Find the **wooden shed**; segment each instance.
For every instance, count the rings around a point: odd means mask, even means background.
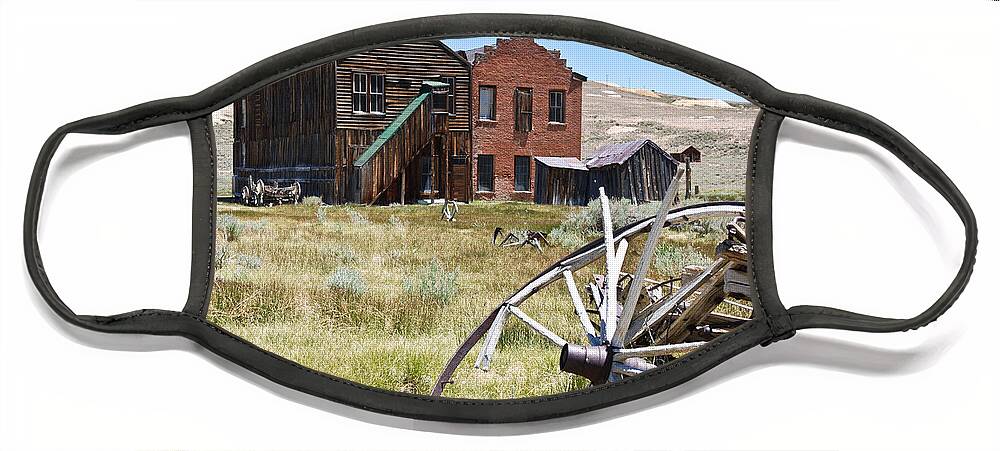
[[[571,205],[581,206],[586,205],[593,198],[590,183],[590,173],[585,163],[577,158],[569,157],[535,157],[536,173],[534,199],[535,203],[542,204]]]
[[[468,61],[439,41],[424,41],[377,48],[312,67],[263,87],[234,103],[234,192],[238,193],[250,179],[283,185],[299,182],[304,196],[321,196],[326,203],[375,203],[408,202],[421,198],[449,198],[465,202],[472,198],[469,159],[471,148],[470,95],[471,67]]]
[[[689,146],[681,152],[670,152],[671,157],[677,161],[682,163],[686,161],[693,163],[701,162],[701,153],[698,149],[693,146]]]
[[[641,139],[629,142],[605,145],[598,149],[596,154],[585,162],[589,171],[592,191],[603,186],[609,197],[628,199],[635,203],[649,202],[662,200],[668,191],[671,182],[678,169],[678,162],[651,140],[647,139]],[[592,193],[592,197],[597,197]]]

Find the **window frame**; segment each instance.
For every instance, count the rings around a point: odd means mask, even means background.
[[[531,157],[526,155],[514,155],[514,167],[513,188],[515,192],[531,192]],[[525,163],[524,167],[526,168],[524,189],[518,189],[518,161],[524,161]]]
[[[364,72],[352,72],[352,113],[359,114],[368,114],[370,111],[368,101],[368,95],[369,83],[368,79],[369,74]],[[364,80],[359,85],[359,77]],[[364,90],[358,91],[359,86]],[[361,105],[362,100],[364,104]]]
[[[441,76],[440,81],[449,85],[449,90],[446,99],[446,103],[447,109],[449,116],[456,116],[456,85],[457,81],[456,77],[449,77]]]
[[[515,132],[526,133],[532,131],[533,115],[533,89],[528,87],[516,87],[514,90],[514,128]],[[527,109],[524,108],[525,105],[521,102],[522,97],[528,98]],[[526,92],[526,96],[521,94]],[[527,116],[526,120],[522,117]]]
[[[481,193],[491,193],[495,192],[495,165],[496,159],[494,154],[479,154],[476,159],[476,184],[477,188],[476,192]],[[487,159],[489,162],[489,175],[488,179],[489,183],[489,189],[483,189],[482,180],[483,182],[483,173],[482,166]]]
[[[380,73],[368,73],[368,114],[384,115],[385,113],[386,102],[385,85],[385,75]],[[380,109],[376,110],[373,106],[378,99],[378,105]],[[379,89],[379,93],[374,90],[377,85]],[[376,79],[378,82],[376,85]]]
[[[548,122],[552,124],[566,124],[566,92],[562,90],[549,90],[549,109]],[[553,99],[559,99],[559,105],[553,105]],[[559,117],[553,119],[553,113],[558,111]]]
[[[494,85],[479,85],[479,101],[478,108],[479,106],[478,120],[495,122],[497,120],[496,97],[497,87]],[[482,105],[483,93],[484,89],[491,92],[491,100],[489,114],[488,118],[483,116]]]

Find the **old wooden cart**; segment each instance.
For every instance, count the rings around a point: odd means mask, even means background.
[[[458,348],[440,375],[432,391],[432,395],[441,395],[460,364],[477,343],[483,341],[474,365],[481,370],[488,371],[506,322],[513,316],[561,350],[558,364],[560,369],[586,378],[597,385],[633,376],[691,351],[751,318],[753,310],[749,297],[744,209],[743,202],[713,202],[671,209],[673,194],[663,201],[656,216],[613,230],[608,199],[601,188],[604,229],[604,240],[596,240],[557,262],[498,305]],[[659,237],[665,227],[720,218],[730,219],[726,225],[726,238],[719,243],[714,261],[704,266],[689,266],[669,280],[652,280],[647,277]],[[525,313],[520,306],[541,290],[561,279],[565,282],[581,328],[585,343],[571,343]],[[633,273],[622,271],[629,239],[647,234],[641,256]],[[606,261],[604,274],[595,274],[586,285],[585,296],[581,295],[574,273],[603,257]]]
[[[292,204],[298,203],[301,199],[302,191],[301,185],[296,181],[286,187],[280,187],[276,182],[272,185],[265,184],[261,179],[254,180],[250,175],[248,179],[248,184],[243,187],[241,191],[241,200],[245,205],[254,206],[268,206],[293,203]]]

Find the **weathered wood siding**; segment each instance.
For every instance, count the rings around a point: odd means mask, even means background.
[[[461,57],[453,53],[438,41],[399,44],[371,50],[344,58],[336,63],[336,102],[338,117],[337,128],[384,129],[420,92],[423,81],[440,81],[442,77],[454,77],[456,82],[455,95],[455,114],[449,117],[449,129],[456,130],[470,130],[470,110],[469,106],[471,70]],[[352,76],[354,72],[377,73],[385,75],[385,93],[386,99],[385,114],[354,113],[352,107]]]
[[[666,195],[673,177],[677,170],[677,163],[671,158],[660,150],[650,145],[646,145],[627,160],[621,163],[591,169],[592,190],[596,191],[597,187],[603,186],[609,197],[628,199],[636,203],[659,201]],[[596,194],[591,191],[591,198],[596,198]]]
[[[590,185],[590,171],[554,167],[550,167],[540,161],[536,160],[535,198],[535,203],[541,204],[572,205],[580,206],[585,205],[592,199]]]
[[[678,170],[677,162],[652,144],[647,144],[622,163],[580,170],[549,166],[536,159],[536,175],[535,202],[540,204],[585,205],[598,197],[598,189],[603,186],[608,197],[626,199],[636,203],[659,201],[668,194],[671,182]]]
[[[337,161],[329,150],[333,148],[336,111],[334,87],[335,69],[333,63],[327,63],[283,79],[266,86],[234,103],[234,138],[233,151],[234,173],[234,192],[238,193],[251,177],[285,185],[297,180],[302,186],[304,195],[323,195],[331,190]]]
[[[357,179],[357,197],[350,200],[360,203],[370,204],[376,201],[388,190],[394,187],[398,190],[397,180],[423,151],[431,149],[436,124],[432,117],[431,104],[433,96],[426,96],[417,108],[391,137],[386,140],[361,166],[355,166],[354,175]]]
[[[465,60],[437,41],[403,44],[371,50],[308,69],[264,87],[234,104],[234,192],[238,193],[249,177],[283,185],[299,181],[305,196],[321,196],[326,203],[344,203],[359,198],[357,179],[353,177],[353,163],[380,134],[420,92],[423,81],[441,81],[443,77],[455,78],[454,114],[447,116],[444,156],[468,156],[470,151],[470,109],[469,105],[471,69]],[[385,114],[353,113],[351,103],[353,71],[382,74],[385,78]],[[463,201],[471,198],[471,186],[467,174],[459,183],[469,188],[448,187],[451,193],[464,193]],[[406,145],[417,146],[404,152],[412,157],[427,144],[408,140]],[[469,174],[468,167],[452,172]]]

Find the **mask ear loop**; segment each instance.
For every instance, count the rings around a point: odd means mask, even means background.
[[[193,114],[170,113],[151,116],[142,116],[146,104],[120,111],[84,119],[61,126],[45,141],[37,159],[30,179],[25,209],[23,229],[23,246],[29,275],[42,297],[61,318],[70,323],[84,328],[105,332],[175,335],[179,333],[177,321],[163,321],[164,318],[181,319],[181,323],[187,323],[184,319],[191,314],[168,310],[144,309],[110,316],[82,315],[75,313],[60,297],[53,287],[44,268],[37,236],[39,218],[44,189],[50,163],[63,139],[70,133],[116,135],[197,117]]]
[[[971,276],[978,242],[976,221],[973,211],[964,196],[941,169],[915,146],[898,132],[872,116],[850,108],[804,95],[791,95],[786,104],[799,112],[768,108],[779,114],[865,137],[889,151],[935,189],[950,204],[964,224],[966,238],[962,263],[954,279],[941,296],[925,311],[911,318],[904,319],[888,318],[862,314],[830,307],[806,305],[792,307],[786,310],[793,329],[826,328],[880,333],[905,331],[920,328],[934,321],[952,306],[966,286]]]

